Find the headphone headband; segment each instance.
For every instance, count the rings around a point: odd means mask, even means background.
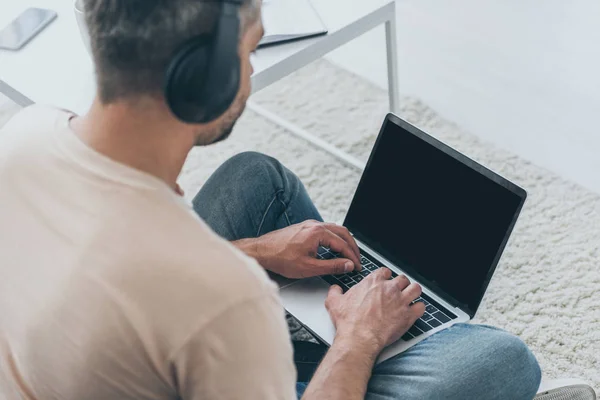
[[[183,122],[192,123],[208,123],[220,117],[234,102],[239,90],[241,65],[238,53],[240,30],[239,10],[245,0],[222,0],[220,13],[213,33],[209,36],[205,35],[195,38],[182,46],[169,65],[166,72],[164,94],[168,105],[175,116]]]

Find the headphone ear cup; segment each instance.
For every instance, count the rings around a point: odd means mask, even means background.
[[[167,68],[164,91],[166,102],[175,116],[179,119],[185,122],[194,122],[195,119],[202,120],[206,118],[206,114],[203,105],[198,100],[198,92],[206,85],[208,65],[210,56],[210,47],[208,39],[195,39],[179,50]]]
[[[167,103],[175,116],[185,123],[208,123],[218,118],[226,112],[234,102],[240,89],[241,65],[238,52],[240,24],[238,13],[240,4],[223,2],[220,15],[212,40],[204,38],[195,40],[181,49],[168,67],[164,90]]]
[[[216,119],[228,110],[235,100],[240,89],[241,71],[241,64],[238,51],[239,50],[240,32],[239,10],[240,4],[223,2],[219,22],[216,28],[208,70],[206,83],[201,94],[202,100],[210,106],[207,112],[207,118]]]

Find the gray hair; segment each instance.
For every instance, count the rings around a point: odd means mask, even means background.
[[[86,20],[90,35],[92,51],[95,62],[99,96],[101,101],[105,104],[146,95],[155,96],[161,93],[166,69],[176,50],[192,38],[210,34],[214,30],[220,6],[220,1],[200,0],[84,0]],[[241,28],[242,32],[259,17],[259,0],[245,0],[240,12]]]

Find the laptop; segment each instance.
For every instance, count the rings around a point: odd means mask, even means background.
[[[343,224],[355,238],[361,251],[362,271],[342,275],[317,277],[280,284],[280,293],[285,309],[326,344],[332,345],[335,329],[324,305],[330,285],[336,284],[349,291],[372,272],[384,266],[392,270],[393,276],[404,274],[413,282],[419,283],[424,291],[419,301],[425,302],[426,312],[402,338],[384,350],[377,361],[381,362],[404,351],[430,336],[457,323],[469,322],[476,313],[527,197],[526,191],[394,115],[389,113],[386,117]],[[327,248],[319,248],[318,257],[324,259],[338,257]]]

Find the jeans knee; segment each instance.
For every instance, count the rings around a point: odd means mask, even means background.
[[[264,168],[277,168],[279,161],[262,153],[251,151],[246,151],[236,155],[227,160],[222,166],[222,168],[233,168],[239,171],[253,171]]]
[[[535,357],[531,351],[523,341],[517,337],[507,333],[503,333],[502,338],[498,338],[498,344],[502,350],[501,355],[497,361],[498,367],[506,372],[505,383],[508,387],[507,391],[513,394],[514,398],[530,399],[534,397],[539,387],[541,380],[541,369]],[[516,396],[517,392],[520,397]]]
[[[479,351],[475,350],[473,356],[473,361],[476,367],[473,371],[473,382],[480,382],[481,388],[480,393],[488,392],[493,399],[504,399],[529,400],[535,396],[541,380],[541,371],[535,356],[521,339],[507,332],[494,328],[483,326],[476,326],[477,333],[471,344],[481,347]]]
[[[283,186],[283,179],[281,175],[282,167],[278,160],[261,153],[249,151],[237,154],[229,159],[219,167],[212,177],[221,181],[221,184],[226,184],[241,191],[251,190],[255,191],[272,187],[279,188]]]
[[[467,399],[478,399],[482,398],[498,400],[510,399],[519,400],[529,400],[534,398],[541,380],[541,370],[535,357],[523,341],[510,333],[492,327],[473,325],[458,326],[455,331],[452,327],[449,331],[458,338],[458,346],[462,351],[457,348],[453,348],[455,368],[449,362],[449,369],[445,371],[445,381],[455,381],[451,395],[446,398]],[[438,387],[439,393],[444,393],[448,388]]]
[[[238,154],[227,161],[222,168],[235,168],[234,174],[241,185],[249,185],[266,189],[270,188],[276,192],[282,192],[286,198],[292,194],[297,192],[301,184],[299,178],[276,159],[267,155],[257,152],[248,151]]]
[[[230,205],[232,209],[243,206],[249,199],[257,196],[272,196],[275,187],[281,187],[281,180],[275,172],[278,161],[261,153],[253,152],[244,152],[231,157],[220,166],[210,177],[194,200],[195,209],[206,208],[207,204],[200,204],[209,198],[214,202],[218,199],[221,203]]]

